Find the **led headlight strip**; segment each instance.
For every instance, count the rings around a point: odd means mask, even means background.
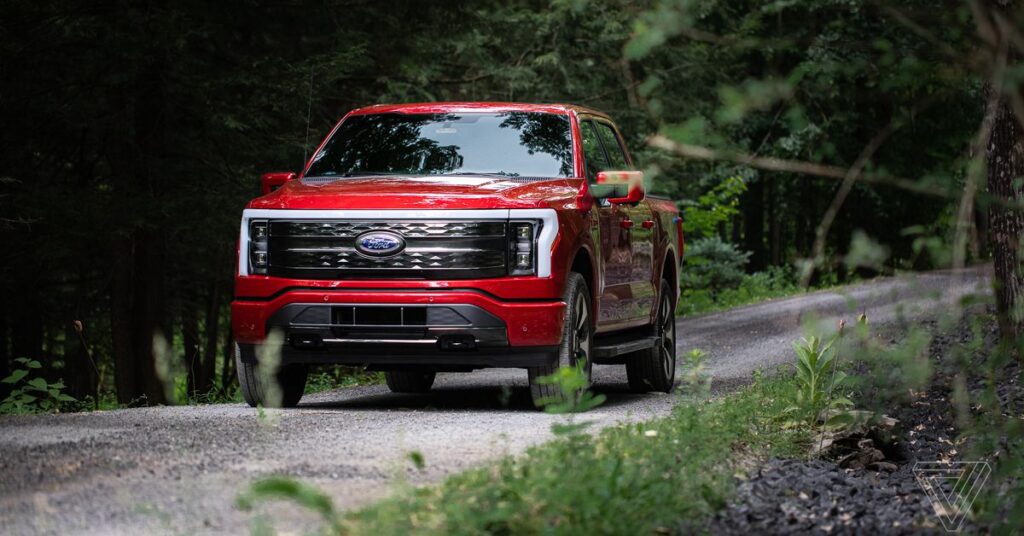
[[[551,277],[552,248],[558,232],[558,219],[554,209],[498,209],[476,210],[304,210],[282,209],[245,209],[243,213],[240,232],[241,259],[249,262],[239,262],[239,276],[266,274],[270,259],[267,247],[269,235],[269,220],[276,219],[299,220],[374,220],[379,221],[408,220],[419,221],[431,219],[479,221],[507,221],[512,224],[521,223],[532,224],[532,248],[522,253],[529,253],[535,275],[539,277]],[[515,240],[516,255],[511,258],[509,265],[514,268],[519,262],[519,240]]]

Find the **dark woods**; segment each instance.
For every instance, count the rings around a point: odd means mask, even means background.
[[[655,176],[654,189],[680,200],[697,198],[731,176],[745,179],[737,210],[710,233],[750,253],[747,271],[790,265],[811,256],[818,225],[838,187],[836,180],[758,171],[745,166],[683,160],[647,147],[645,137],[660,132],[680,142],[845,167],[851,166],[878,131],[893,130],[866,168],[875,173],[922,181],[951,192],[950,198],[924,197],[882,184],[855,184],[829,233],[820,276],[841,281],[862,269],[841,262],[857,230],[885,245],[885,261],[864,273],[949,265],[956,201],[971,161],[967,150],[985,111],[984,80],[966,61],[981,45],[968,5],[928,2],[813,1],[792,3],[675,1],[367,2],[43,2],[14,0],[0,6],[0,286],[0,377],[6,376],[16,356],[37,359],[50,379],[62,378],[77,399],[112,391],[120,403],[170,403],[161,376],[179,377],[191,395],[230,395],[233,379],[229,314],[239,211],[258,191],[259,172],[299,169],[305,156],[347,109],[380,102],[454,100],[566,101],[608,110],[633,135],[632,149]],[[972,226],[969,246],[975,258],[986,256],[985,230]],[[970,219],[983,224],[985,204]]]

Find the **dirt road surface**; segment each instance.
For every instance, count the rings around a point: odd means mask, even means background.
[[[340,508],[354,508],[383,497],[403,483],[435,482],[447,475],[550,439],[550,425],[561,418],[531,410],[524,370],[491,370],[467,374],[441,374],[432,392],[424,395],[393,395],[383,386],[355,387],[308,396],[298,409],[257,416],[257,411],[241,404],[143,408],[76,414],[0,417],[0,534],[145,534],[246,533],[256,515],[272,516],[280,529],[291,532],[316,525],[314,516],[288,504],[270,504],[248,513],[235,508],[235,497],[253,481],[268,474],[289,474],[328,491]],[[813,316],[830,323],[865,312],[874,326],[888,326],[950,311],[963,295],[988,292],[989,276],[986,268],[879,279],[833,292],[823,291],[679,321],[680,355],[696,347],[709,352],[707,370],[717,391],[724,392],[747,381],[755,369],[772,369],[792,359],[791,341],[803,335],[802,323]],[[677,400],[673,395],[628,393],[622,367],[596,366],[597,389],[609,396],[606,404],[586,416],[600,426],[665,415]],[[411,451],[422,453],[427,467],[418,472],[407,459]]]

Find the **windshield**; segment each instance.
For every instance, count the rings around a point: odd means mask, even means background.
[[[306,177],[347,177],[365,175],[460,175],[477,174],[543,178],[572,176],[572,155],[569,116],[534,112],[403,114],[392,113],[351,116],[342,123],[320,152],[316,153]]]

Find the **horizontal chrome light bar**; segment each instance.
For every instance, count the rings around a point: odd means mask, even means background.
[[[240,229],[240,259],[248,260],[250,251],[250,221],[255,220],[378,220],[383,221],[406,220],[416,221],[435,220],[476,222],[477,221],[514,221],[537,220],[542,222],[539,232],[535,238],[536,248],[536,277],[551,277],[552,248],[558,232],[558,219],[554,209],[498,209],[476,210],[303,210],[281,209],[245,209],[243,213]],[[239,276],[246,276],[251,274],[249,262],[239,262]]]

